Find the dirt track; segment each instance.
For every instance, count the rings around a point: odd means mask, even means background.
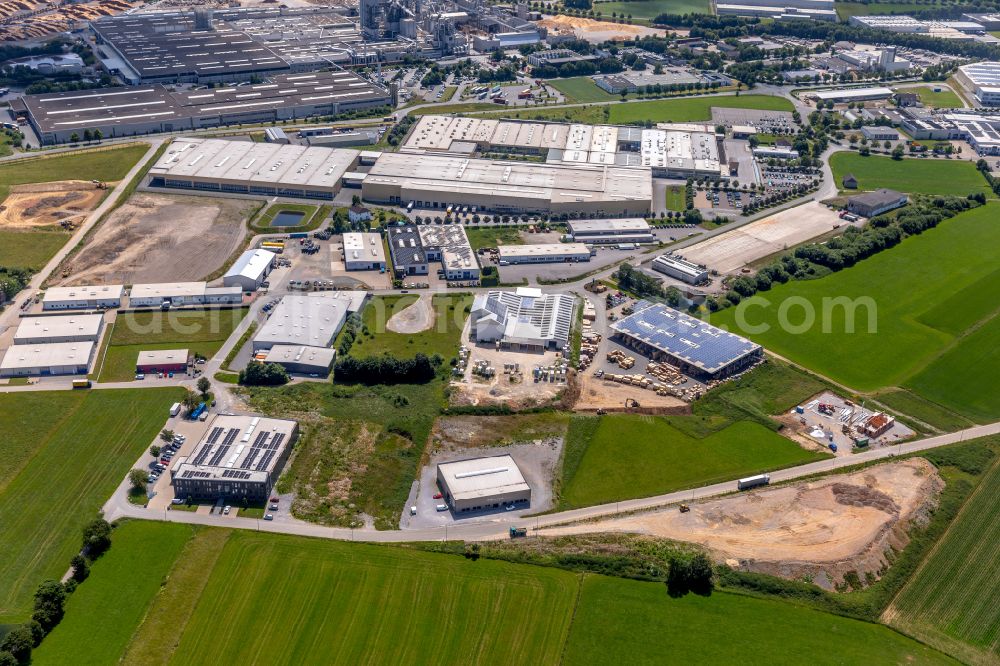
[[[397,333],[412,334],[431,329],[437,316],[433,306],[431,294],[421,294],[416,301],[402,310],[392,315],[385,325],[388,330]]]
[[[809,577],[819,585],[829,588],[842,581],[846,573],[857,572],[862,581],[868,572],[876,577],[885,564],[888,547],[901,548],[908,542],[906,534],[911,523],[924,521],[943,484],[934,467],[921,458],[883,464],[850,474],[830,476],[816,481],[744,493],[721,499],[692,504],[688,513],[680,513],[676,507],[616,519],[544,530],[545,535],[603,532],[633,532],[697,543],[707,548],[717,560],[739,568],[791,578]]]
[[[65,224],[74,226],[80,223],[89,212],[98,206],[106,191],[97,189],[92,183],[83,181],[58,181],[46,183],[18,185],[10,187],[10,192],[0,208],[0,228],[14,230],[28,230],[34,228]]]
[[[67,285],[150,282],[197,281],[218,270],[241,245],[247,233],[245,219],[257,204],[239,199],[217,199],[176,195],[137,193],[106,220],[84,247],[61,268],[60,274],[68,275],[58,284]]]

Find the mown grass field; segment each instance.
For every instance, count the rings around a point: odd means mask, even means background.
[[[948,432],[964,429],[974,425],[972,421],[940,405],[919,396],[905,389],[896,388],[877,394],[876,399],[890,409],[915,418],[935,428]]]
[[[57,231],[0,231],[0,266],[17,267],[27,268],[36,271],[41,269],[60,250],[70,237],[68,233]]]
[[[949,88],[939,84],[929,85],[901,86],[894,89],[900,92],[916,93],[924,105],[931,108],[943,108],[947,109],[956,108],[963,108],[962,102],[958,95]],[[936,93],[933,89],[934,85],[938,86],[942,89]]]
[[[992,197],[992,193],[984,178],[971,162],[954,160],[907,158],[900,160],[872,155],[864,156],[854,152],[845,151],[832,154],[830,160],[835,182],[840,186],[845,175],[852,174],[858,181],[858,191],[886,188],[914,194],[951,194],[963,196],[980,192]]]
[[[929,644],[968,663],[985,664],[996,663],[1000,652],[1000,568],[996,566],[1000,552],[1000,464],[994,463],[975,493],[968,501],[959,516],[940,540],[934,550],[895,600],[886,615],[891,624]]]
[[[982,250],[1000,243],[999,205],[991,204],[947,220],[936,227],[861,262],[851,268],[814,280],[789,282],[762,293],[712,317],[712,323],[746,335],[775,352],[857,390],[874,391],[899,385],[976,422],[1000,416],[1000,392],[995,390],[995,379],[1000,373],[1000,360],[994,343],[1000,323],[995,318],[999,306],[991,293],[980,293],[981,286],[992,284],[996,263],[991,254]],[[803,328],[786,330],[780,325],[780,311],[794,327],[808,322],[806,311],[814,313],[812,324]],[[860,305],[851,312],[827,299],[844,298]],[[782,310],[785,300],[795,298],[795,305]],[[767,331],[753,331],[757,325],[767,325]],[[741,316],[748,328],[737,322]]]
[[[613,11],[619,15],[630,15],[635,19],[643,19],[650,20],[662,14],[673,14],[680,15],[693,13],[712,14],[708,0],[626,0],[624,1],[596,2],[593,7],[594,11],[600,11],[603,17],[610,17]]]
[[[577,102],[581,103],[611,101],[620,99],[619,95],[613,95],[598,87],[592,78],[588,76],[582,76],[563,79],[554,79],[547,81],[547,84],[562,93],[567,99],[568,103]]]
[[[93,564],[90,578],[71,595],[66,605],[66,617],[32,654],[32,663],[36,666],[67,664],[72,663],[78,666],[116,663],[131,641],[133,634],[195,529],[191,526],[180,524],[160,524],[142,521],[129,521],[115,529],[112,538],[112,548]]]
[[[586,106],[566,106],[538,107],[520,110],[513,108],[487,113],[477,113],[475,117],[492,118],[503,118],[527,120],[539,120],[559,122],[571,122],[587,124],[599,124],[608,122],[609,109],[615,105],[588,105]],[[446,112],[434,110],[436,114]]]
[[[679,599],[668,598],[663,585],[588,575],[584,580],[563,663],[583,666],[612,663],[626,655],[629,665],[680,664],[727,664],[760,662],[770,664],[851,664],[872,663],[895,664],[956,664],[946,656],[880,625],[831,615],[780,601],[716,592],[708,598],[691,594]]]
[[[686,210],[686,186],[669,186],[666,188],[665,203],[667,210],[674,211],[682,211]]]
[[[466,232],[473,250],[477,251],[482,248],[495,248],[499,245],[518,245],[526,243],[521,235],[521,227],[505,225],[494,227],[466,227]]]
[[[737,422],[702,439],[696,439],[673,427],[664,418],[632,415],[610,415],[601,417],[574,417],[567,438],[574,438],[574,429],[592,432],[576,471],[564,478],[562,505],[569,508],[655,495],[691,487],[715,483],[789,466],[823,459],[827,455],[808,451],[760,424],[749,422]],[[594,419],[599,420],[595,429],[592,423]]]
[[[711,108],[740,108],[758,110],[785,111],[794,111],[791,102],[785,98],[761,95],[744,94],[739,96],[731,95],[723,95],[638,102],[609,105],[609,122],[623,124],[639,122],[684,122],[709,120],[711,116]]]
[[[869,3],[855,2],[843,2],[839,1],[835,5],[839,19],[846,22],[851,16],[858,15],[883,14],[916,14],[923,7],[934,9],[934,2],[923,5],[917,5],[909,3],[889,2],[873,2]]]
[[[386,325],[391,317],[417,301],[417,295],[385,296],[374,296],[365,307],[362,316],[363,326],[368,331],[357,336],[350,352],[351,356],[366,357],[387,353],[399,358],[410,358],[420,352],[428,355],[439,354],[447,361],[457,355],[461,332],[473,298],[468,295],[434,295],[432,305],[435,312],[435,320],[431,329],[413,334],[402,334],[387,330]]]
[[[66,155],[41,156],[36,158],[20,160],[0,165],[0,201],[6,197],[12,185],[58,181],[63,180],[90,180],[94,179],[108,182],[121,180],[149,148],[148,144],[139,143],[120,148],[88,150]]]
[[[138,391],[118,390],[1,394],[0,404],[0,439],[3,443],[0,484],[0,524],[4,535],[0,542],[0,623],[24,619],[28,615],[34,590],[43,579],[61,577],[80,544],[80,530],[96,513],[144,450],[151,443],[168,416],[168,407],[182,396],[179,388],[157,388]]]
[[[138,354],[143,350],[188,349],[190,354],[198,353],[207,358],[212,358],[247,314],[248,308],[223,309],[150,311],[119,314],[103,357],[98,359],[95,370],[99,370],[99,382],[129,381],[134,379]]]

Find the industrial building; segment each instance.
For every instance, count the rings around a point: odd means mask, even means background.
[[[666,254],[656,257],[650,266],[656,271],[689,284],[699,284],[709,280],[709,273],[707,268],[686,260],[679,256]]]
[[[244,252],[226,273],[223,277],[223,285],[227,287],[238,286],[245,292],[253,292],[260,288],[275,265],[277,254],[263,249],[252,249]]]
[[[282,344],[271,346],[263,360],[267,363],[275,363],[284,367],[287,372],[297,374],[327,376],[331,370],[337,353],[333,348],[301,345],[287,345]]]
[[[568,234],[575,242],[591,244],[607,244],[630,243],[643,244],[657,242],[649,224],[644,218],[628,218],[626,219],[579,220],[571,220],[567,221]]]
[[[861,71],[874,71],[891,73],[905,71],[911,67],[912,63],[896,56],[896,46],[886,46],[880,49],[864,49],[842,50],[836,51],[836,58],[857,68]]]
[[[594,82],[600,88],[611,94],[618,95],[623,92],[634,93],[642,91],[650,87],[661,86],[661,89],[671,86],[708,83],[706,78],[696,71],[688,68],[674,67],[661,67],[661,73],[657,74],[652,69],[639,71],[631,70],[626,70],[620,73],[595,77]],[[728,77],[723,77],[724,84],[728,86]]]
[[[549,244],[498,245],[500,266],[506,265],[534,263],[589,262],[591,257],[591,251],[584,243],[553,243]]]
[[[208,304],[242,304],[243,298],[243,291],[241,287],[235,286],[210,288],[205,282],[184,282],[182,283],[163,283],[137,284],[132,286],[129,297],[129,306],[134,307],[149,307],[201,305]]]
[[[823,90],[809,91],[806,95],[823,102],[845,103],[852,102],[883,100],[888,99],[895,94],[890,88],[884,87],[867,87],[865,88],[850,88]]]
[[[458,513],[496,509],[511,505],[527,507],[531,500],[531,490],[514,460],[510,455],[500,455],[438,464],[437,469],[438,485],[446,501],[453,512]]]
[[[428,259],[423,248],[419,232],[415,226],[408,226],[404,227],[390,227],[388,231],[388,242],[393,265],[393,269],[397,277],[420,275],[427,275],[429,271]]]
[[[971,91],[980,105],[989,107],[1000,106],[1000,62],[980,62],[960,66],[955,75],[956,80]]]
[[[416,158],[411,154],[386,152],[382,154],[365,177],[362,185],[363,199],[374,202],[401,205],[411,202],[418,208],[445,210],[449,206],[471,206],[483,211],[510,213],[559,213],[585,212],[597,215],[620,216],[648,215],[651,207],[652,183],[648,170],[597,164],[512,162],[470,158],[451,155],[426,155]]]
[[[849,24],[888,32],[921,34],[940,39],[964,41],[981,41],[987,43],[995,43],[995,39],[986,33],[987,29],[982,22],[970,19],[968,14],[961,20],[946,20],[940,19],[920,20],[908,15],[894,14],[882,15],[854,15],[849,18]]]
[[[486,293],[476,295],[471,310],[471,338],[478,343],[490,343],[499,342],[503,347],[515,350],[536,352],[548,349],[563,349],[567,344],[573,323],[575,297],[567,294],[545,294],[539,289],[522,287],[514,291],[493,290]]]
[[[899,141],[901,138],[897,130],[890,127],[876,126],[865,126],[860,129],[863,136],[870,141]]]
[[[43,310],[86,309],[111,308],[118,308],[125,293],[124,285],[102,285],[100,286],[57,287],[50,287],[46,289],[42,300]]]
[[[847,210],[852,213],[870,218],[906,205],[909,197],[903,193],[883,188],[872,192],[868,192],[849,197],[847,205]]]
[[[88,341],[96,342],[100,338],[104,323],[104,317],[100,314],[76,314],[72,315],[63,315],[28,317],[22,318],[14,334],[13,343],[17,345],[83,342]]]
[[[179,373],[185,372],[189,364],[190,354],[189,349],[174,349],[172,350],[144,350],[139,352],[136,363],[136,373],[143,374],[170,373],[170,372]]]
[[[734,2],[716,4],[716,13],[720,15],[732,15],[746,17],[753,17],[770,18],[776,20],[807,19],[833,21],[838,21],[834,0],[758,0],[754,2]]]
[[[386,270],[386,265],[385,251],[381,234],[375,233],[348,232],[343,234],[343,248],[345,267],[346,271],[369,270]]]
[[[672,308],[663,305],[642,301],[635,305],[633,313],[611,324],[614,340],[656,361],[667,362],[689,375],[701,380],[722,379],[747,369],[763,358],[763,347],[741,337],[713,326]]]
[[[292,345],[320,347],[329,347],[343,326],[348,313],[348,301],[334,298],[326,298],[318,296],[290,295],[283,297],[253,339],[253,351],[269,350],[276,345]]]
[[[480,268],[464,227],[458,223],[453,225],[424,225],[418,227],[421,244],[428,261],[441,261],[445,279],[450,281],[459,280],[478,280],[480,276]]]
[[[82,136],[85,130],[99,130],[105,138],[137,136],[163,132],[175,132],[238,124],[281,122],[319,116],[331,116],[353,111],[393,105],[393,96],[387,89],[371,83],[347,70],[277,76],[267,82],[196,90],[174,91],[158,84],[129,87],[91,89],[26,95],[12,102],[12,111],[24,116],[45,145],[69,142],[73,135]]]
[[[192,455],[177,458],[169,471],[175,495],[179,499],[238,501],[260,502],[268,499],[282,467],[298,436],[298,425],[295,421],[257,416],[233,415],[217,415],[210,424],[203,439],[197,444]]]
[[[342,175],[357,166],[359,152],[352,150],[202,138],[184,138],[175,140],[144,177],[145,187],[231,193],[262,197],[274,196],[332,200],[340,189]]]
[[[87,374],[96,346],[94,342],[64,342],[60,343],[12,345],[6,352],[0,362],[0,377],[14,377]]]

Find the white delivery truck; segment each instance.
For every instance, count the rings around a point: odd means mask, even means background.
[[[170,417],[176,417],[180,413],[181,409],[181,403],[174,403],[170,409]]]

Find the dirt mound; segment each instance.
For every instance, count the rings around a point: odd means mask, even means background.
[[[0,228],[13,229],[30,229],[58,225],[71,229],[83,221],[84,217],[99,204],[106,191],[97,189],[92,183],[81,181],[55,181],[57,182],[11,186],[9,195],[0,207]]]
[[[856,507],[871,507],[892,514],[900,513],[900,508],[893,499],[884,493],[866,486],[859,486],[842,483],[835,483],[830,487],[834,497],[838,503]]]
[[[571,17],[563,15],[557,15],[540,21],[539,25],[560,30],[581,30],[585,32],[602,32],[607,31],[631,35],[643,33],[643,29],[639,26],[614,23],[606,21],[599,21],[587,18]]]

